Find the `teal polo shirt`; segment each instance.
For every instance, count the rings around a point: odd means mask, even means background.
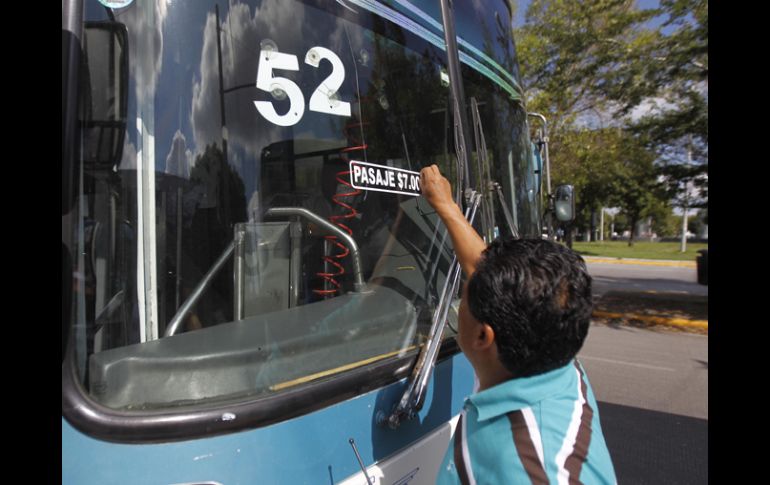
[[[438,475],[437,483],[441,485],[454,484],[470,485],[479,484],[502,485],[531,483],[536,484],[616,484],[614,469],[601,429],[595,397],[582,366],[575,359],[564,367],[532,377],[512,379],[468,397]]]

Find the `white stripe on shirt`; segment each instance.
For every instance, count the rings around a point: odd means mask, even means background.
[[[585,403],[585,399],[581,391],[581,385],[582,379],[579,371],[576,367],[577,379],[577,392],[578,398],[574,404],[572,416],[568,429],[561,448],[556,457],[557,471],[558,469],[557,477],[559,485],[569,485],[569,473],[565,467],[567,458],[572,454],[581,422],[583,405]]]
[[[536,451],[541,464],[545,470],[544,458],[542,441],[538,425],[531,407],[528,407],[521,410],[529,431],[530,436]]]
[[[463,412],[463,417],[460,422],[462,427],[461,432],[461,450],[462,458],[465,464],[465,467],[469,481],[469,485],[476,485],[475,479],[473,473],[470,456],[469,454],[467,440],[467,417],[465,409]]]

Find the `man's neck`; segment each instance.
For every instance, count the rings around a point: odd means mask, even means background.
[[[490,388],[514,378],[512,374],[500,364],[498,363],[492,365],[488,368],[481,371],[476,370],[479,381],[479,392]]]

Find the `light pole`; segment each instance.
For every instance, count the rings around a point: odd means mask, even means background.
[[[690,181],[689,176],[684,179],[685,188],[684,205],[682,231],[680,249],[682,253],[686,252],[686,240],[688,220],[689,200]],[[688,141],[687,158],[687,168],[689,169],[692,159],[692,138],[690,134]]]
[[[603,207],[601,208],[600,217],[600,229],[599,240],[603,242],[604,238],[603,236],[604,234],[604,212],[605,208]]]

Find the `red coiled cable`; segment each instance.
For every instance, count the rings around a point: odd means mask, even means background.
[[[313,293],[326,297],[334,295],[342,288],[336,278],[345,274],[345,269],[340,260],[349,255],[350,251],[337,237],[332,235],[324,238],[341,250],[338,254],[324,255],[322,259],[325,263],[329,263],[336,268],[337,272],[319,272],[315,274],[331,285],[331,289],[314,289]],[[360,213],[353,207],[339,199],[346,198],[352,198],[362,193],[362,191],[353,187],[349,181],[350,170],[344,170],[336,173],[336,181],[340,184],[349,187],[352,191],[338,193],[331,197],[333,202],[347,211],[342,214],[329,216],[329,221],[338,226],[352,236],[352,230],[342,221],[356,217]],[[359,145],[346,148],[340,151],[344,154],[367,149],[366,144]],[[353,138],[348,131],[349,127],[362,126],[366,123],[354,123],[345,126],[343,131],[349,139]]]

